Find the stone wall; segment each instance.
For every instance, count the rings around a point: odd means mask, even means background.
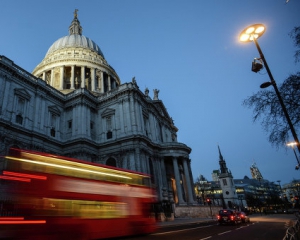
[[[217,206],[211,206],[211,208],[208,206],[176,206],[175,211],[175,217],[179,217],[182,218],[186,217],[199,218],[211,218],[212,215],[214,219],[215,218],[218,213],[218,211],[223,207]]]

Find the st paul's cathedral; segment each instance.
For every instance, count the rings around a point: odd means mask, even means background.
[[[176,206],[194,205],[195,196],[193,188],[193,180],[189,155],[191,151],[190,147],[177,141],[177,128],[158,95],[160,90],[154,89],[151,97],[147,88],[142,93],[134,77],[130,82],[122,83],[116,71],[109,65],[100,48],[93,40],[82,35],[83,29],[78,18],[76,9],[69,30],[69,35],[60,38],[50,46],[44,58],[30,74],[5,56],[0,56],[0,155],[7,155],[9,147],[15,147],[60,155],[84,160],[90,162],[103,164],[150,174],[160,202],[175,203]]]

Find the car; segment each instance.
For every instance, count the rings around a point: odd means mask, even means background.
[[[250,220],[250,217],[244,212],[239,211],[238,213],[237,211],[237,213],[240,218],[242,223],[247,223],[248,222],[249,224]]]
[[[223,209],[221,210],[220,210],[218,215],[217,217],[219,225],[226,224],[233,224],[233,225],[241,223],[241,219],[240,217],[235,210],[227,209]]]

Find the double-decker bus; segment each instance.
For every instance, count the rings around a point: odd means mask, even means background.
[[[154,215],[151,211],[153,205],[157,200],[155,192],[151,186],[150,176],[142,173],[107,166],[49,154],[11,148],[8,155],[0,158],[0,238],[11,239],[99,239],[139,234],[148,234],[154,232],[156,228],[156,223]]]

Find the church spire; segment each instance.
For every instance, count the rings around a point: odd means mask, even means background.
[[[69,35],[76,34],[82,35],[82,28],[80,24],[80,22],[77,17],[78,17],[78,13],[77,15],[78,9],[75,9],[74,14],[74,18],[69,28]]]
[[[219,145],[218,144],[219,156],[219,162],[221,173],[229,173],[227,168],[225,160],[222,155],[221,152]]]
[[[218,144],[219,157],[220,161],[223,160],[224,160],[222,155],[221,152],[219,145]]]

